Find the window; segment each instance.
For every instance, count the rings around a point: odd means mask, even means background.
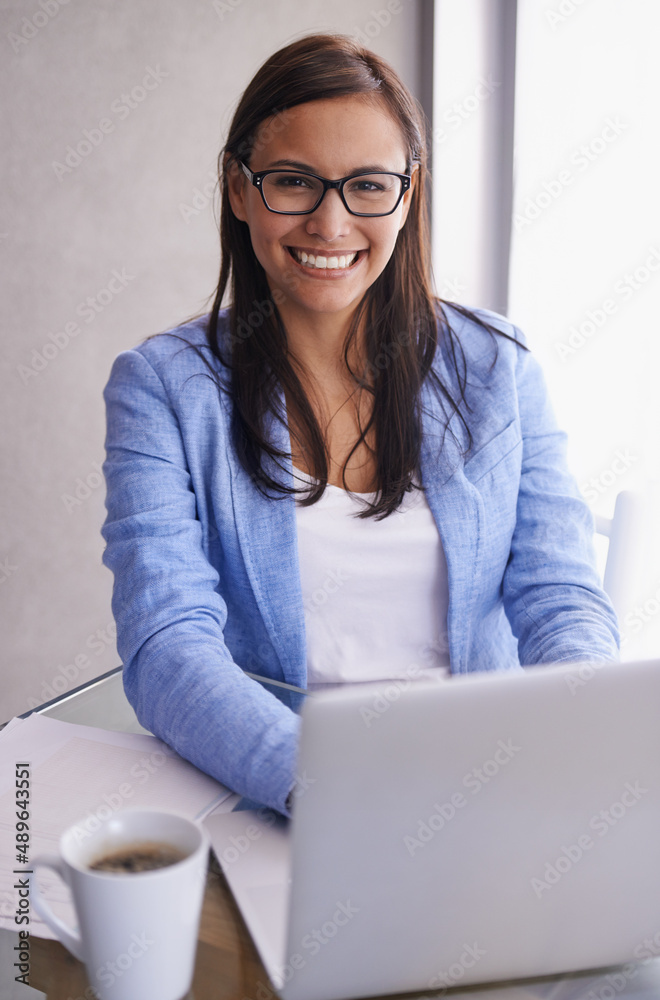
[[[452,0],[437,0],[435,9],[433,186],[434,190],[434,265],[439,293],[472,305],[485,305],[503,312],[524,330],[544,369],[559,422],[569,435],[569,460],[582,492],[594,513],[610,516],[619,490],[637,490],[646,498],[650,517],[643,530],[649,535],[629,613],[623,617],[624,658],[656,656],[660,645],[660,334],[660,198],[657,179],[660,175],[660,97],[657,85],[657,40],[660,36],[660,5],[634,0]],[[512,173],[508,176],[507,122],[514,116]],[[492,84],[479,103],[467,100],[481,79]],[[515,43],[515,84],[506,89],[512,75],[511,37]],[[508,276],[498,277],[497,265],[509,261]],[[504,206],[509,217],[509,230],[497,214]],[[514,30],[507,20],[517,7]],[[507,205],[507,179],[513,196]]]

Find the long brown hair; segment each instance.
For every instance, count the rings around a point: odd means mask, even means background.
[[[248,225],[236,217],[230,207],[227,176],[231,162],[240,159],[250,165],[250,157],[265,128],[276,129],[289,108],[311,101],[358,94],[378,96],[400,128],[407,153],[407,173],[417,164],[419,171],[407,218],[386,267],[365,294],[356,311],[344,345],[344,361],[358,392],[369,392],[373,397],[370,417],[353,446],[341,473],[345,487],[347,461],[369,432],[374,440],[377,488],[373,503],[365,503],[358,516],[382,518],[398,509],[407,491],[415,488],[421,448],[421,388],[428,376],[440,397],[447,424],[455,413],[464,429],[468,450],[472,441],[466,418],[466,361],[461,347],[432,291],[426,193],[428,176],[424,114],[390,65],[349,38],[334,34],[316,34],[300,39],[272,55],[257,72],[240,99],[218,162],[221,194],[221,272],[207,327],[208,346],[231,375],[223,390],[231,395],[233,444],[241,462],[259,490],[272,498],[297,493],[305,506],[321,498],[328,481],[328,455],[324,436],[287,350],[286,333],[277,308],[279,292],[271,293],[265,274],[252,249]],[[302,489],[287,484],[278,476],[290,454],[275,447],[266,430],[269,417],[288,424],[282,407],[283,389],[299,417],[303,437],[297,441],[318,484]],[[444,385],[432,369],[440,329],[456,377],[454,386]],[[365,332],[366,371],[352,371],[349,362],[351,346],[361,325]],[[222,339],[218,321],[225,292],[229,291],[229,339]],[[493,333],[499,333],[462,307],[458,308]]]

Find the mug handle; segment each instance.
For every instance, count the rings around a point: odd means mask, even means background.
[[[34,871],[29,877],[30,885],[30,898],[34,909],[69,951],[80,961],[84,962],[81,937],[77,932],[72,930],[59,918],[52,911],[39,889],[36,880],[36,870],[39,865],[49,868],[58,874],[64,883],[68,886],[64,866],[61,859],[57,855],[51,854],[43,854],[32,860],[32,864]]]

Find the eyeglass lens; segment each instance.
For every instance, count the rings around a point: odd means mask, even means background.
[[[263,178],[262,187],[267,206],[275,211],[286,212],[302,212],[311,211],[316,205],[321,197],[323,190],[323,183],[312,176],[297,172],[272,172]],[[343,189],[344,197],[351,211],[362,214],[384,214],[394,209],[401,192],[402,180],[394,174],[377,173],[357,176],[346,181]]]

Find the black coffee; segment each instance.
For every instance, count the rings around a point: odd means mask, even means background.
[[[126,846],[101,857],[88,866],[91,870],[115,873],[137,873],[166,867],[174,864],[184,859],[187,855],[177,848],[167,844],[152,842],[146,842],[129,846]]]

